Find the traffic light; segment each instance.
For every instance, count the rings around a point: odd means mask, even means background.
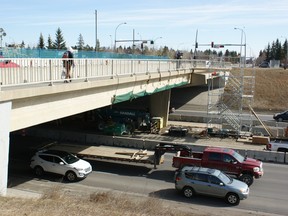
[[[211,42],[211,46],[213,49],[214,45],[214,42]]]
[[[198,48],[198,42],[196,42],[195,47],[196,48]]]
[[[219,45],[219,48],[224,48],[224,45]]]
[[[145,48],[144,47],[143,43],[141,43],[141,49]]]
[[[152,41],[151,39],[150,44],[153,45],[154,43],[153,39]]]

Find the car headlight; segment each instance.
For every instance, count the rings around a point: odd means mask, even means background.
[[[260,168],[258,167],[254,167],[253,170],[255,172],[259,172],[260,170]]]
[[[81,168],[76,168],[76,167],[74,168],[78,171],[83,171],[85,169]]]

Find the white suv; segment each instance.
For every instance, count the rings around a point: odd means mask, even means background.
[[[65,176],[69,182],[75,181],[78,178],[85,178],[88,174],[92,172],[92,168],[89,162],[80,159],[72,154],[63,151],[53,150],[44,150],[36,153],[31,159],[30,167],[34,170],[36,175],[39,176],[43,175],[44,172],[47,172],[59,174]]]

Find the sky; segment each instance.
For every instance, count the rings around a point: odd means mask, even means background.
[[[95,47],[96,38],[100,41],[100,46],[113,47],[116,35],[116,40],[142,40],[154,40],[154,45],[146,44],[150,47],[159,48],[164,46],[178,50],[194,50],[196,37],[199,45],[198,50],[205,50],[211,48],[210,43],[223,44],[225,48],[215,49],[218,53],[221,49],[224,53],[226,49],[244,53],[244,45],[246,41],[246,56],[258,57],[260,50],[264,50],[267,46],[278,39],[283,44],[288,37],[288,0],[282,0],[197,0],[147,0],[143,1],[121,0],[106,0],[102,1],[94,0],[27,0],[21,1],[17,0],[1,0],[0,9],[1,18],[0,27],[4,29],[6,36],[2,38],[3,45],[23,42],[31,47],[37,46],[41,33],[47,46],[48,35],[54,40],[56,31],[60,27],[67,46],[76,46],[80,33],[83,37],[84,43]],[[117,42],[117,46],[131,46],[133,42]]]

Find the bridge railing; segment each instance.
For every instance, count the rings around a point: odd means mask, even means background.
[[[170,71],[175,71],[180,69],[207,68],[207,60],[172,60],[162,59],[156,60],[146,59],[105,59],[101,58],[95,59],[89,59],[75,58],[74,61],[74,66],[72,69],[72,79],[88,80],[92,78],[96,78],[100,77],[105,78],[113,78],[118,76],[143,74],[152,73],[158,73]],[[47,83],[52,84],[55,82],[63,81],[64,78],[62,74],[64,69],[63,64],[63,59],[31,58],[2,58],[0,61],[0,88],[6,86],[28,85],[40,83]],[[231,63],[219,62],[209,62],[208,68],[213,64],[213,67],[224,68],[231,67]]]

